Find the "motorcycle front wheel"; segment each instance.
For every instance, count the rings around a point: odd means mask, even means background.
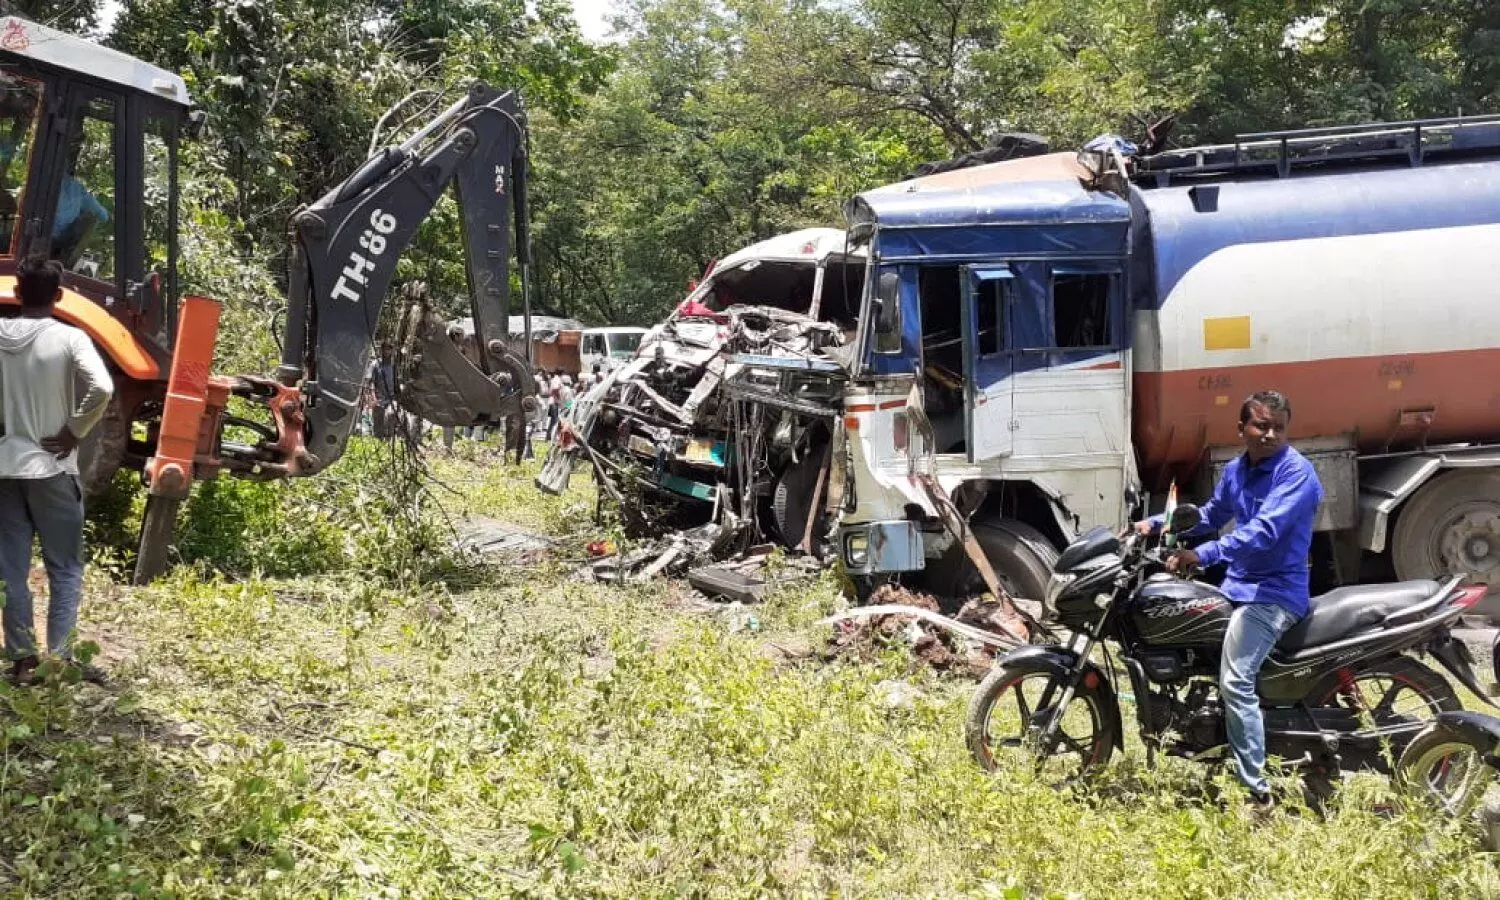
[[[1024,661],[1018,664],[996,666],[981,683],[971,699],[965,726],[967,744],[976,763],[987,772],[1010,766],[1031,766],[1046,777],[1070,779],[1102,766],[1108,759],[1118,739],[1103,693],[1111,688],[1093,673],[1086,673],[1049,737],[1043,734],[1059,709],[1068,677],[1053,667]]]

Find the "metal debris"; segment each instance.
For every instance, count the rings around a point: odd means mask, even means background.
[[[626,523],[642,535],[670,535],[673,528],[714,528],[712,536],[697,534],[672,559],[720,560],[765,541],[817,556],[824,550],[833,519],[827,513],[834,497],[829,473],[845,369],[834,356],[845,343],[845,333],[838,325],[774,307],[732,306],[720,312],[703,309],[674,317],[646,338],[635,360],[613,372],[575,404],[536,483],[544,490],[561,492],[576,462],[587,460],[604,493],[620,505]],[[671,509],[657,516],[646,512],[650,504]],[[705,557],[704,537],[715,552]]]
[[[980,677],[990,669],[995,655],[1026,644],[1025,621],[1009,613],[1004,603],[991,599],[967,602],[956,618],[943,615],[934,596],[886,584],[871,596],[872,605],[854,608],[824,619],[819,623],[832,625],[835,630],[825,656],[868,655],[877,647],[896,645],[906,648],[915,660],[940,671],[956,671]]]

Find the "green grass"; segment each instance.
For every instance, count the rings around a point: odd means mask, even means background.
[[[1057,791],[1022,769],[985,776],[967,760],[960,729],[970,683],[917,670],[895,650],[865,662],[790,660],[776,648],[821,644],[813,619],[839,602],[832,577],[776,594],[759,612],[763,631],[736,629],[732,615],[700,612],[673,582],[615,588],[580,581],[569,564],[496,567],[462,582],[395,589],[355,573],[291,580],[206,581],[188,569],[146,591],[93,582],[86,606],[85,636],[99,640],[116,678],[110,692],[64,682],[0,693],[0,893],[21,896],[680,897],[820,896],[1135,897],[1500,897],[1496,867],[1460,828],[1433,820],[1376,815],[1384,786],[1374,778],[1357,781],[1326,821],[1295,809],[1258,828],[1202,799],[1206,771],[1183,763],[1149,774],[1132,755],[1089,790]],[[439,476],[464,483],[462,509],[556,532],[565,555],[591,530],[589,494],[547,499],[529,487],[533,468],[509,469],[458,459],[435,462]],[[891,706],[880,682],[902,679],[921,692],[913,705]]]

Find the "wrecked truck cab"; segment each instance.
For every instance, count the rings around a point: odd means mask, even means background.
[[[736,251],[713,264],[707,274],[673,314],[673,320],[701,313],[720,313],[734,306],[761,307],[795,313],[853,330],[858,320],[866,263],[864,249],[852,245],[845,231],[831,228],[809,228],[780,235]]]
[[[1080,522],[1120,522],[1128,486],[1138,483],[1128,423],[1127,278],[1132,215],[1130,200],[1102,188],[1099,173],[1077,154],[1059,153],[971,167],[910,180],[859,194],[845,206],[851,234],[868,244],[873,261],[844,408],[851,485],[838,539],[845,570],[870,581],[900,575],[937,593],[963,597],[982,589],[970,552],[953,535],[972,533],[1006,592],[1036,600],[1044,590],[1051,557]]]
[[[862,252],[849,250],[843,231],[807,228],[733,253],[715,266],[665,322],[648,332],[634,358],[581,397],[563,423],[536,485],[544,491],[562,492],[577,461],[588,460],[603,492],[630,507],[643,495],[671,504],[674,527],[714,526],[744,545],[768,541],[811,552],[826,543],[830,497],[843,475],[835,453],[846,370],[839,354],[854,334],[864,275]],[[640,511],[626,508],[626,519]]]

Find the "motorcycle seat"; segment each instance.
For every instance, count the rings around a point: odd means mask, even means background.
[[[1348,586],[1339,588],[1310,600],[1308,615],[1287,631],[1278,642],[1277,649],[1290,652],[1333,642],[1342,638],[1377,627],[1389,616],[1407,607],[1432,597],[1440,591],[1440,584],[1430,580],[1415,580],[1389,584]]]

